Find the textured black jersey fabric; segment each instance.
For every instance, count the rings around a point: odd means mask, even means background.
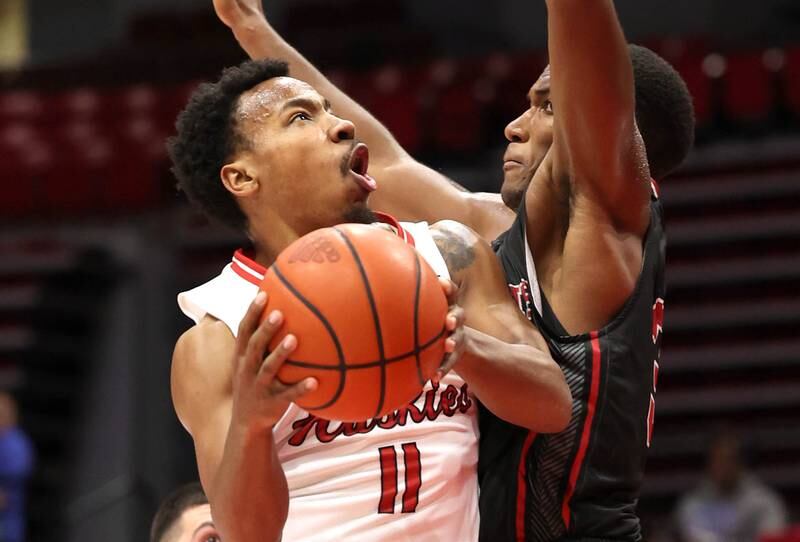
[[[572,418],[567,428],[558,434],[538,435],[500,420],[484,409],[481,413],[481,441],[479,461],[481,540],[485,542],[607,539],[639,542],[642,538],[636,507],[654,415],[661,323],[663,315],[665,242],[661,204],[654,195],[651,204],[651,222],[645,238],[642,270],[633,294],[612,321],[602,329],[582,335],[568,336],[542,294],[542,315],[534,306],[526,264],[525,207],[523,202],[513,227],[493,243],[511,290],[526,315],[544,334],[552,355],[563,370],[573,397]]]

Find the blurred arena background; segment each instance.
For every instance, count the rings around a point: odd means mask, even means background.
[[[158,501],[177,484],[196,478],[192,446],[174,416],[169,396],[169,366],[173,341],[190,323],[176,310],[175,293],[215,275],[239,240],[189,211],[169,172],[164,141],[194,85],[245,58],[228,29],[216,20],[210,0],[0,0],[0,390],[11,390],[20,405],[20,426],[32,440],[37,455],[27,497],[28,541],[143,541]],[[698,120],[697,147],[682,170],[662,183],[669,237],[665,337],[657,399],[655,431],[640,506],[648,540],[671,540],[676,502],[704,476],[709,438],[719,424],[726,423],[742,434],[750,468],[785,499],[791,522],[800,522],[800,64],[800,4],[795,0],[674,0],[670,2],[616,0],[628,39],[656,50],[680,71],[694,97]],[[267,0],[266,14],[286,38],[385,123],[407,149],[473,190],[497,191],[501,180],[502,128],[525,107],[527,90],[545,64],[545,5],[541,0]]]

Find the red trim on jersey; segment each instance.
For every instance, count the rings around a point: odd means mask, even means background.
[[[516,538],[517,542],[525,542],[525,517],[527,486],[526,488],[527,463],[526,459],[530,448],[536,437],[537,433],[530,431],[523,445],[521,452],[517,475],[517,493],[516,516]]]
[[[660,189],[658,183],[654,180],[656,179],[651,179],[651,189],[655,198],[658,199],[660,198]]]
[[[396,218],[388,214],[380,212],[374,212],[375,216],[379,219],[379,221],[390,225],[397,230],[397,235],[413,247],[415,247],[415,241],[411,233],[404,229],[397,220]]]
[[[234,254],[231,265],[233,271],[242,278],[255,285],[259,286],[267,270],[260,264],[256,262],[246,255],[242,249],[238,249]]]
[[[579,449],[571,469],[567,487],[562,505],[562,518],[568,531],[571,519],[569,504],[575,490],[580,472],[582,468],[590,439],[593,421],[596,409],[599,392],[601,361],[600,345],[597,330],[590,333],[592,350],[592,376],[589,399]]]

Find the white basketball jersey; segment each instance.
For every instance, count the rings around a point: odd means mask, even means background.
[[[417,398],[407,406],[381,418],[357,423],[346,423],[323,420],[292,404],[272,431],[289,487],[289,513],[283,534],[283,542],[308,541],[330,542],[351,541],[379,542],[477,541],[479,527],[477,472],[478,446],[477,403],[463,380],[451,371],[437,386],[428,383]],[[235,336],[240,321],[256,294],[265,269],[238,251],[216,278],[192,290],[179,294],[178,302],[183,312],[197,323],[207,314],[223,321]],[[439,276],[449,278],[447,267],[429,232],[427,223],[399,224],[389,217],[381,217],[396,227],[399,235],[415,247]]]

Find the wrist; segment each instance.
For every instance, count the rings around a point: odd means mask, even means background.
[[[481,345],[482,339],[481,333],[472,328],[464,326],[463,331],[463,352],[456,365],[456,367],[460,374],[469,373],[476,364],[481,361],[483,349]]]
[[[231,29],[235,37],[240,44],[251,43],[257,40],[263,40],[269,33],[271,29],[266,20],[257,18],[252,19],[248,18],[241,22],[235,24]]]
[[[230,429],[231,433],[244,442],[251,442],[267,436],[271,441],[274,423],[268,423],[261,419],[248,414],[235,414],[231,420]]]

